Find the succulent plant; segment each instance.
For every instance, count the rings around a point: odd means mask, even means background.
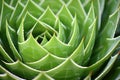
[[[0,80],[40,80],[81,80],[83,79],[88,80],[92,79],[99,80],[108,78],[111,79],[120,79],[120,75],[119,54],[120,38],[119,33],[115,38],[115,34],[117,27],[120,27],[118,24],[120,16],[120,10],[119,6],[120,4],[120,0],[0,0]],[[109,75],[112,70],[116,72],[110,76]]]

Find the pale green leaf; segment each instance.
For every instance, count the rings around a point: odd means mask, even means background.
[[[30,67],[19,61],[16,62],[12,63],[8,63],[4,62],[6,66],[9,70],[10,71],[15,74],[20,76],[21,78],[30,79],[34,78],[34,76],[36,76],[41,72]]]
[[[41,73],[32,80],[55,80],[48,75],[43,72],[44,73]]]
[[[44,57],[43,58],[39,60],[34,62],[30,62],[26,63],[27,65],[35,69],[44,71],[49,70],[61,64],[65,59],[63,58],[58,57],[53,55],[49,53],[49,54]]]
[[[73,53],[70,55],[70,58],[77,63],[77,64],[82,65],[84,58],[85,53],[84,52],[84,39],[82,39],[80,43]]]
[[[26,41],[25,41],[21,43],[19,43],[19,47],[20,53],[23,59],[23,61],[28,62],[33,62],[38,60],[45,56],[45,55],[49,53],[41,46],[41,45],[36,42],[31,33],[29,37]]]
[[[45,9],[49,6],[51,10],[52,9],[53,12],[56,13],[57,13],[63,4],[62,4],[61,0],[44,0],[41,4],[40,6]]]
[[[86,15],[86,12],[85,12],[82,4],[80,0],[71,0],[68,5],[68,7],[73,16],[76,14],[79,21],[77,22],[80,24],[82,24],[85,19]]]
[[[39,20],[46,23],[47,24],[54,28],[55,23],[56,19],[56,16],[55,15],[49,7],[48,7],[44,13],[40,16]]]
[[[17,27],[19,25],[22,19],[22,17],[23,19],[27,11],[28,12],[30,13],[37,18],[39,18],[43,11],[43,9],[42,9],[36,5],[36,3],[31,0],[28,0],[24,8],[19,16],[17,20]]]
[[[66,44],[62,42],[54,35],[53,36],[50,40],[50,41],[47,42],[43,47],[51,53],[57,56],[62,57],[67,57],[71,54],[72,50],[72,47],[71,46]]]

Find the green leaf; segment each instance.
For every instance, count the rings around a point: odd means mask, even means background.
[[[2,26],[5,26],[6,21],[8,18],[8,21],[10,17],[12,12],[13,12],[14,9],[6,3],[3,1],[2,2],[2,8],[1,15],[0,28],[1,32],[4,32],[6,30],[5,27]]]
[[[88,42],[86,46],[85,47],[85,51],[84,49],[85,53],[84,58],[84,63],[83,64],[89,63],[88,62],[90,59],[94,45],[95,41],[96,31],[96,20],[94,20],[94,21],[89,28],[88,35],[86,38]],[[85,39],[85,41],[86,41],[86,40]]]
[[[84,22],[83,26],[82,35],[85,39],[85,43],[84,41],[85,47],[86,47],[91,36],[91,34],[93,30],[91,30],[95,27],[92,28],[89,28],[93,26],[90,26],[94,24],[94,26],[96,26],[95,16],[93,4],[91,4],[91,6],[89,10],[88,14]],[[94,34],[94,36],[95,36],[95,35]]]
[[[57,13],[61,7],[63,5],[61,0],[49,0],[51,1],[47,0],[44,0],[41,4],[40,6],[45,9],[49,6],[51,10],[55,13]]]
[[[5,73],[1,74],[0,75],[0,79],[3,80],[9,80],[7,79],[12,80],[18,80],[16,79],[22,80],[22,78],[21,78],[17,76],[16,76],[10,72],[0,65],[0,70],[1,70]]]
[[[14,29],[11,29],[6,20],[6,34],[9,44],[10,47],[17,61],[18,60],[22,60],[22,59],[16,48],[13,43],[14,39],[12,39],[11,34],[12,36],[16,33],[12,30]]]
[[[64,3],[68,4],[67,3],[71,0],[61,0],[65,2]]]
[[[73,30],[73,32],[71,29],[72,33],[71,38],[69,42],[68,41],[68,45],[71,45],[74,49],[78,46],[80,41],[79,41],[81,36],[77,36],[79,35],[79,27],[77,22],[76,15],[72,23],[74,24],[72,24]]]
[[[15,5],[16,7],[16,4],[20,1],[18,0],[11,0],[10,5],[14,7]]]
[[[95,57],[94,58],[93,62],[95,60],[96,61],[100,59],[104,56],[110,51],[111,51],[111,47],[113,50],[116,46],[117,48],[117,46],[119,43],[119,37],[114,39],[113,36],[114,37],[116,26],[117,28],[117,23],[119,16],[119,14],[118,9],[114,14],[110,16],[108,23],[107,23],[105,28],[103,30],[99,36],[98,38],[97,36],[97,44],[95,45],[95,49],[93,55],[95,55],[91,58]],[[109,40],[111,39],[107,39],[109,38],[113,38],[113,39]]]
[[[103,15],[101,28],[102,30],[108,21],[110,15],[112,14],[119,8],[120,0],[106,0],[105,3],[105,7]],[[108,6],[110,7],[107,7]]]
[[[108,76],[107,75],[107,79],[105,76],[105,79],[118,80],[120,79],[120,67],[117,68],[113,71],[111,72],[113,73]],[[113,76],[113,74],[114,74],[114,75]]]
[[[69,58],[67,59],[62,63],[58,66],[50,70],[46,71],[47,74],[56,79],[60,79],[58,78],[63,79],[61,78],[66,79],[70,78],[70,79],[75,77],[78,78],[78,77],[88,75],[89,70],[87,70],[87,67],[84,67],[80,66],[73,61],[73,60]]]
[[[6,66],[9,70],[11,72],[21,77],[21,78],[30,79],[34,78],[36,76],[41,72],[30,67],[19,61],[16,62],[12,63],[8,63],[4,62]]]
[[[7,74],[5,72],[4,74],[0,74],[0,79],[3,80],[9,80],[7,79],[12,80],[16,80],[14,79]]]
[[[27,3],[19,16],[17,20],[17,25],[18,27],[21,21],[23,17],[24,18],[25,15],[28,11],[30,13],[37,18],[39,18],[43,11],[43,9],[42,9],[36,5],[37,4],[32,1],[32,0],[28,0]]]
[[[76,14],[78,19],[78,23],[81,24],[82,24],[85,19],[86,15],[85,11],[84,10],[83,6],[80,0],[71,0],[68,5],[68,7],[70,11],[73,16]]]
[[[41,73],[32,80],[55,80],[52,78],[48,75],[44,73]]]
[[[46,44],[48,41],[46,37],[47,36],[44,36],[42,42],[40,43],[42,46]]]
[[[57,56],[62,57],[67,57],[71,54],[72,50],[71,51],[72,47],[71,46],[66,44],[62,42],[54,35],[53,36],[50,40],[50,41],[47,42],[43,47],[51,53]]]
[[[22,21],[17,32],[18,38],[18,42],[23,42],[24,40],[24,35],[23,24],[24,20],[22,20]]]
[[[114,55],[116,56],[111,57],[111,58],[105,68],[100,74],[101,75],[99,75],[94,79],[99,80],[103,79],[103,78],[111,69],[115,62],[118,57],[119,54]]]
[[[64,5],[60,10],[57,15],[58,15],[58,16],[60,20],[64,26],[65,30],[64,28],[65,32],[65,34],[64,34],[66,37],[66,41],[64,42],[68,43],[70,39],[72,31],[70,31],[74,29],[72,28],[71,24],[73,20],[73,18],[67,7]]]
[[[47,53],[48,55],[48,51],[45,50],[41,45],[36,42],[31,33],[29,37],[26,41],[25,41],[21,43],[19,43],[19,50],[24,62],[33,62],[38,60],[45,56]]]
[[[58,22],[59,28],[59,32],[57,37],[58,37],[59,40],[63,42],[66,42],[65,29],[64,23],[63,25],[59,20]]]
[[[99,68],[102,63],[103,64],[107,59],[109,59],[112,54],[116,48],[119,44],[120,40],[120,37],[116,37],[118,38],[108,39],[105,41],[108,43],[104,43],[104,46],[101,46],[102,50],[98,51],[95,52],[98,54],[93,54],[95,55],[91,57],[91,63],[93,63],[95,64],[92,64],[90,70],[92,68],[96,68],[94,67],[98,68],[97,67]],[[99,66],[99,67],[98,67],[98,66]]]
[[[66,58],[61,58],[53,55],[49,53],[49,54],[44,57],[43,58],[39,60],[34,62],[30,62],[26,63],[27,65],[35,69],[44,71],[49,70],[61,64],[65,59]],[[48,61],[49,61],[49,62],[48,63]]]
[[[70,12],[66,6],[64,4],[63,6],[57,14],[57,16],[58,16],[60,20],[66,27],[67,28],[70,30],[71,29],[71,25],[73,18],[72,14]]]
[[[27,12],[24,18],[24,23],[23,21],[24,28],[24,32],[26,35],[24,36],[26,36],[30,33],[31,33],[34,26],[37,22],[37,20],[31,13]]]
[[[109,55],[110,57],[114,51],[119,44],[120,40],[120,37],[118,37],[116,38],[109,39],[108,37],[104,42],[105,43],[101,42],[104,43],[98,48],[94,50],[94,54],[92,55],[95,55],[91,57],[91,62],[93,63],[100,60],[101,58],[102,60],[105,56]],[[96,46],[95,45],[95,47],[96,47]],[[96,55],[96,53],[97,53],[97,54]]]
[[[92,72],[88,74],[89,75],[85,77],[84,80],[91,80]]]
[[[54,28],[55,23],[56,19],[56,17],[50,8],[48,7],[44,13],[40,16],[39,20],[46,23],[47,24]]]
[[[1,15],[2,5],[2,0],[0,0],[0,13]]]
[[[9,22],[13,29],[14,28],[16,31],[18,28],[18,26],[16,26],[16,21],[20,14],[23,9],[23,7],[22,3],[21,3],[18,1],[17,5],[16,5],[14,10],[11,15]],[[15,0],[15,1],[16,1],[17,0]]]
[[[35,35],[39,35],[44,32],[47,31],[51,34],[53,35],[54,34],[58,34],[58,33],[54,28],[47,24],[43,22],[38,20],[37,18],[36,20],[36,24],[35,24],[30,32],[32,32],[34,36]]]
[[[85,55],[84,50],[84,42],[83,44],[84,39],[82,39],[80,43],[73,53],[70,55],[70,58],[77,63],[77,64],[82,65],[84,58],[83,56]]]
[[[114,37],[117,26],[120,16],[120,10],[119,12],[120,9],[118,9],[111,15],[110,16],[107,23],[105,27],[101,33],[100,37],[102,38],[100,39],[109,38],[113,38]]]
[[[11,1],[5,0],[3,0],[5,3],[10,4]]]
[[[0,43],[0,54],[3,58],[4,59],[9,62],[14,62],[12,59],[6,52],[1,45]]]
[[[101,14],[102,10],[100,3],[100,0],[95,1],[97,0],[93,0],[93,4],[95,13],[95,15],[97,18],[96,27],[97,25],[96,30],[98,32],[99,31],[101,27],[101,23],[102,13]],[[102,2],[104,2],[103,0]],[[97,33],[97,34],[98,34],[99,33]]]
[[[0,36],[3,44],[1,45],[3,45],[5,50],[6,50],[6,52],[10,54],[11,57],[13,55],[11,50],[10,49],[8,45],[8,43],[6,35],[6,20],[9,20],[10,17],[12,12],[13,12],[13,8],[3,1],[2,2],[2,9],[1,14],[0,18],[1,16],[0,23]]]

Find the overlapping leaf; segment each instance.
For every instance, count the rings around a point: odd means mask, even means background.
[[[94,79],[103,79],[111,69],[120,54],[116,54],[112,58],[112,55],[117,47],[119,46],[120,42],[120,36],[114,38],[120,16],[120,10],[118,6],[120,2],[119,0],[110,0],[108,4],[107,1],[97,0],[1,0],[0,3],[0,79],[3,80],[7,79],[12,80],[22,79],[45,80],[63,80]],[[119,79],[119,65],[116,66],[118,67],[114,69],[116,73],[110,78],[114,79]],[[108,63],[104,68],[100,68],[107,62]],[[94,74],[98,74],[98,77],[94,76]],[[98,70],[103,70],[98,73],[95,71],[100,71]],[[107,7],[111,5],[107,11]]]

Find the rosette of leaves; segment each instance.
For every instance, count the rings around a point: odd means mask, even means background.
[[[120,40],[120,36],[114,37],[120,15],[120,11],[119,7],[120,1],[118,0],[112,0],[108,1],[102,0],[0,0],[0,80],[20,80],[24,79],[31,80],[72,80],[87,79],[85,80],[93,79],[100,80],[104,78],[108,74],[119,55],[117,51],[115,55],[112,55],[117,47],[119,46]],[[120,72],[114,74],[110,77],[115,76],[113,79],[119,79]],[[109,12],[107,8],[107,7],[109,7]],[[116,66],[119,67],[119,65]]]

